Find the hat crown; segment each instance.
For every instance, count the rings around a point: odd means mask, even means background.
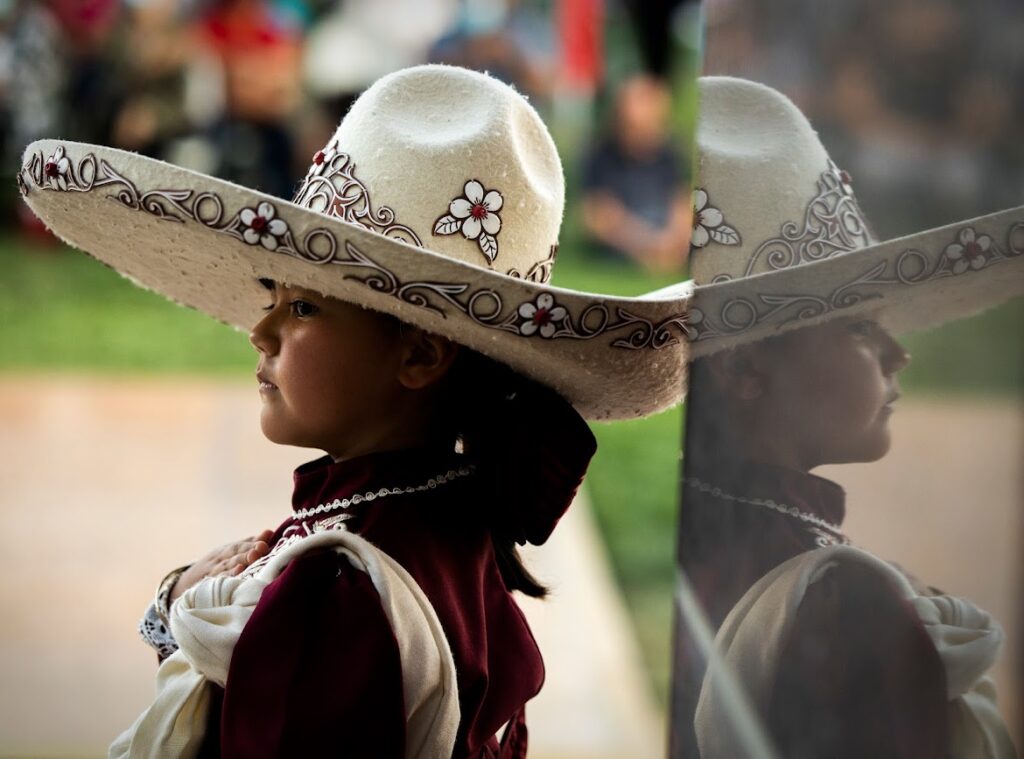
[[[540,117],[520,93],[490,76],[454,67],[426,64],[384,77],[359,96],[325,148],[316,154],[294,201],[298,204],[466,263],[538,282],[549,280],[564,206],[564,176],[556,148]]]
[[[835,166],[808,120],[786,96],[762,84],[728,77],[703,77],[700,81],[701,116],[697,128],[698,179],[695,202],[691,265],[695,281],[702,285],[784,269],[867,247],[873,242],[846,175]]]

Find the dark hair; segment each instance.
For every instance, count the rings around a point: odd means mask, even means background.
[[[499,570],[507,588],[534,597],[544,597],[548,590],[524,566],[516,544],[544,542],[571,501],[595,449],[591,432],[569,403],[552,390],[521,375],[514,370],[462,346],[446,378],[441,406],[445,431],[494,488],[494,500],[487,514]]]
[[[731,418],[729,401],[716,382],[708,358],[699,358],[692,361],[689,368],[688,399],[686,410],[684,452],[684,474],[692,469],[701,470],[709,468],[724,452],[730,450],[731,436],[736,430]]]

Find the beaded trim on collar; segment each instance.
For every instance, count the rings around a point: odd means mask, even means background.
[[[838,544],[846,545],[850,544],[850,540],[843,532],[840,526],[805,512],[796,507],[778,503],[771,499],[763,499],[738,496],[724,492],[721,488],[692,477],[687,477],[683,479],[684,484],[701,492],[722,500],[753,505],[769,509],[788,517],[802,521],[810,532],[815,535],[817,544],[822,547]]]
[[[470,466],[451,470],[445,473],[429,479],[424,484],[400,488],[384,488],[362,494],[357,494],[345,499],[338,499],[294,512],[291,518],[299,520],[341,509],[347,509],[351,506],[389,496],[415,493],[433,489],[459,478],[470,475],[475,471],[475,467]]]

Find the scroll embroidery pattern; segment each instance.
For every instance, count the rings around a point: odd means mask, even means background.
[[[338,150],[336,141],[332,141],[326,148],[314,155],[310,169],[295,195],[293,203],[318,212],[335,216],[349,222],[358,224],[371,231],[418,246],[423,247],[421,240],[411,228],[396,222],[394,210],[387,206],[382,206],[374,212],[368,188],[355,175],[356,166],[349,155]]]
[[[350,240],[339,240],[334,231],[323,227],[312,228],[298,240],[286,220],[278,217],[278,209],[269,200],[228,214],[222,199],[216,193],[174,189],[141,191],[107,161],[89,153],[76,162],[60,163],[65,157],[62,147],[46,160],[40,151],[29,158],[17,176],[23,195],[32,191],[29,181],[38,189],[62,192],[91,192],[106,188],[108,198],[130,209],[143,212],[170,223],[195,223],[249,245],[258,245],[275,254],[290,256],[317,265],[335,265],[352,271],[343,277],[375,291],[446,318],[453,313],[460,313],[480,327],[508,332],[525,338],[591,340],[616,331],[621,335],[611,342],[612,347],[634,350],[666,348],[694,335],[685,310],[655,322],[621,307],[594,301],[575,314],[555,301],[555,294],[542,293],[526,301],[507,304],[501,293],[489,287],[474,288],[466,282],[405,281],[386,267],[375,261]],[[393,214],[383,214],[384,208],[375,218],[393,220]],[[542,276],[544,271],[531,269],[527,276]],[[368,203],[360,208],[372,216]]]
[[[879,261],[853,278],[824,293],[797,293],[789,295],[764,294],[736,297],[708,306],[708,293],[703,294],[702,308],[690,308],[688,326],[695,341],[739,335],[765,323],[783,324],[817,317],[882,297],[884,290],[896,286],[916,286],[952,277],[969,275],[1024,254],[1024,222],[1016,222],[1007,229],[1004,247],[996,245],[990,235],[980,233],[972,226],[964,226],[957,230],[953,239],[939,249],[924,252],[910,247],[891,260]]]

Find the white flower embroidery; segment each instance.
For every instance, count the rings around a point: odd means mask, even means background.
[[[970,268],[977,270],[983,267],[986,261],[986,256],[991,244],[991,238],[987,235],[977,235],[973,227],[966,227],[958,233],[958,243],[953,243],[946,247],[945,254],[953,263],[952,269],[954,274],[960,274]]]
[[[477,241],[481,250],[489,262],[494,262],[498,252],[496,237],[501,229],[501,220],[497,213],[503,206],[503,196],[496,190],[487,191],[480,182],[474,179],[465,183],[463,195],[452,200],[449,207],[449,213],[438,218],[434,225],[433,233],[437,235],[450,235],[460,230],[466,239]]]
[[[332,146],[329,146],[324,149],[317,152],[313,157],[307,176],[309,177],[321,175],[331,164],[334,158],[338,155],[338,151]]]
[[[245,208],[239,214],[240,221],[244,228],[242,235],[245,242],[252,245],[259,244],[271,251],[276,250],[280,243],[279,238],[287,232],[287,225],[284,221],[275,218],[276,212],[273,206],[267,202],[261,202],[257,209]]]
[[[853,195],[851,181],[851,177],[849,173],[835,165],[832,161],[828,161],[828,166],[829,170],[837,181],[841,190],[844,195],[849,197]]]
[[[70,161],[65,155],[64,146],[58,146],[54,153],[48,158],[44,166],[44,175],[51,180],[63,191],[67,191],[68,187],[68,183],[66,175],[70,167]]]
[[[567,311],[564,307],[555,305],[554,297],[548,293],[543,293],[537,296],[535,302],[527,302],[520,305],[518,309],[519,315],[525,319],[519,326],[520,333],[525,336],[529,336],[538,332],[544,338],[551,338],[557,330],[557,323],[562,321],[568,316]]]
[[[732,227],[723,223],[724,217],[721,211],[708,204],[708,193],[703,189],[697,188],[694,195],[693,230],[691,240],[691,246],[695,248],[702,248],[712,241],[725,245],[739,245],[741,241],[739,233]]]

